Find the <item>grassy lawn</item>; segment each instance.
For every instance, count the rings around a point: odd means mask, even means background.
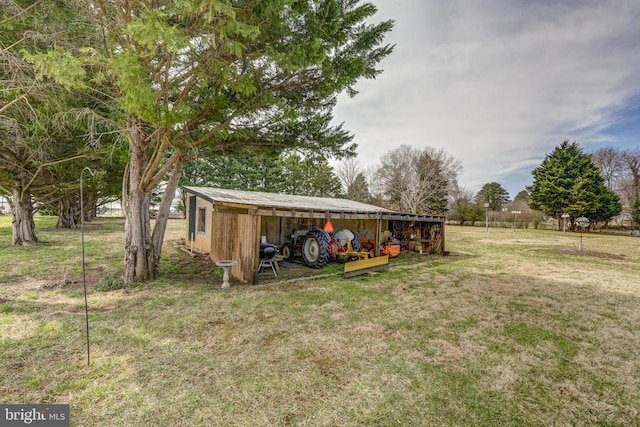
[[[640,424],[640,238],[584,234],[585,251],[578,252],[579,234],[543,231],[446,226],[447,248],[452,255],[406,258],[382,274],[346,280],[334,277],[281,285],[250,286],[234,283],[229,291],[220,290],[220,271],[167,245],[164,249],[161,280],[124,290],[98,292],[93,289],[98,279],[121,270],[123,220],[101,218],[87,225],[86,237],[91,331],[92,366],[86,367],[86,356],[79,231],[56,231],[54,218],[38,218],[37,232],[44,244],[19,248],[10,247],[10,218],[0,218],[0,403],[70,403],[72,426],[184,426],[205,425],[264,426],[293,425],[316,426],[631,426]],[[183,221],[171,221],[167,239],[181,237]]]

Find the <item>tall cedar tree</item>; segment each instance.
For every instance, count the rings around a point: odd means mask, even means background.
[[[129,144],[129,163],[125,176],[124,206],[126,215],[124,281],[152,279],[157,276],[161,249],[170,206],[185,162],[219,152],[232,152],[244,148],[274,146],[282,149],[293,147],[334,155],[354,152],[352,136],[340,126],[331,126],[332,110],[340,93],[355,94],[354,84],[362,78],[375,78],[380,72],[376,65],[391,52],[392,46],[382,44],[386,33],[392,29],[392,22],[370,23],[377,9],[371,4],[353,0],[250,0],[241,2],[230,0],[140,0],[92,0],[84,3],[94,13],[104,35],[104,44],[108,54],[100,58],[95,49],[86,49],[86,63],[104,69],[104,75],[114,80],[118,90],[113,94],[119,101]],[[150,224],[149,203],[152,190],[163,180],[167,182],[153,231]],[[56,75],[56,52],[41,62],[41,72]]]
[[[576,142],[572,143],[565,141],[547,156],[540,166],[532,172],[534,180],[532,186],[528,188],[530,195],[530,208],[539,210],[545,214],[556,218],[560,227],[562,213],[569,213],[572,227],[576,217],[585,216],[593,222],[607,222],[621,211],[621,205],[618,196],[606,187],[605,182],[598,169],[589,155],[585,154]]]

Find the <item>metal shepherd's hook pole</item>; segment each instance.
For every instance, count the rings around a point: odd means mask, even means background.
[[[80,178],[80,199],[81,221],[81,235],[82,257],[82,269],[84,293],[85,310],[86,332],[87,358],[87,365],[90,366],[90,351],[89,328],[88,303],[87,296],[86,276],[85,259],[85,251],[84,228],[84,211],[83,188],[83,174],[85,170],[89,172],[91,176],[95,176],[95,172],[88,167],[86,167],[81,171]]]

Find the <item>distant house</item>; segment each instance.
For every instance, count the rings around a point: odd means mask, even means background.
[[[428,253],[444,253],[444,217],[436,216],[402,214],[376,206],[344,199],[313,197],[186,186],[182,188],[186,195],[186,238],[194,247],[208,253],[212,261],[233,260],[238,262],[231,270],[232,276],[249,283],[256,283],[259,264],[259,252],[261,239],[280,246],[288,242],[291,235],[295,230],[321,228],[330,219],[335,229],[348,228],[363,238],[374,239],[378,248],[383,238],[383,231],[388,230],[408,249],[410,242],[419,243]]]
[[[124,216],[125,214],[120,199],[114,200],[101,204],[98,209],[98,214],[105,216]],[[172,202],[169,213],[169,218],[183,218],[183,214],[180,209],[181,199],[177,196]],[[151,217],[155,217],[157,210],[157,205],[150,206],[150,211]]]
[[[98,209],[98,215],[115,216],[123,216],[124,212],[121,204],[119,200],[115,200],[101,205]]]

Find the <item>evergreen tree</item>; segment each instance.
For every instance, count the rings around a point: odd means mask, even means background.
[[[472,189],[461,187],[451,205],[451,207],[448,217],[452,220],[457,221],[463,226],[467,221],[473,226],[476,222],[480,221],[484,218],[485,212],[483,206],[473,202],[475,198]]]
[[[483,206],[487,202],[489,205],[489,209],[496,211],[500,210],[504,204],[509,201],[509,194],[498,182],[492,182],[484,185],[476,195],[475,200],[478,205]]]
[[[547,156],[540,166],[532,172],[534,180],[532,186],[528,188],[531,197],[530,208],[538,210],[557,219],[560,227],[562,213],[569,213],[572,227],[576,217],[584,216],[593,221],[601,221],[606,222],[620,213],[621,208],[618,196],[606,187],[604,180],[590,156],[585,154],[576,142],[572,143],[565,141]]]
[[[267,192],[280,192],[282,188],[281,180],[282,170],[281,159],[278,153],[263,152],[252,150],[244,150],[226,155],[214,155],[203,159],[199,159],[186,165],[180,183],[182,185],[208,186],[218,188]]]
[[[79,212],[79,175],[82,168],[103,156],[99,148],[108,138],[98,138],[105,126],[105,122],[88,113],[92,104],[105,104],[109,90],[98,90],[90,97],[72,81],[75,76],[92,74],[96,71],[73,67],[80,64],[71,54],[57,56],[58,72],[55,80],[45,78],[35,64],[39,57],[62,52],[79,51],[84,45],[95,45],[96,25],[91,19],[91,13],[72,0],[61,0],[53,2],[9,2],[3,5],[2,14],[3,29],[0,33],[0,82],[0,192],[10,196],[12,212],[13,245],[38,242],[33,221],[34,201],[61,213],[58,225],[62,227],[73,227],[77,221]],[[96,89],[104,85],[104,80],[95,84]]]
[[[325,197],[343,197],[340,183],[333,169],[325,159],[305,158],[297,154],[285,154],[275,155],[270,152],[260,152],[253,150],[244,150],[233,154],[212,156],[192,162],[185,166],[185,171],[180,181],[181,185],[209,186],[219,188],[252,191],[268,192]]]
[[[527,203],[527,205],[530,201],[530,196],[529,192],[525,189],[526,190],[522,190],[514,197],[514,201],[523,201]]]
[[[630,212],[632,220],[633,225],[636,226],[640,223],[640,200],[636,200],[634,201],[633,201],[630,208]]]
[[[293,148],[330,155],[354,153],[353,137],[339,125],[332,125],[332,110],[339,94],[356,95],[355,84],[363,78],[373,79],[379,74],[378,64],[393,48],[383,44],[385,34],[392,29],[392,21],[371,23],[376,10],[372,4],[358,1],[234,1],[112,0],[83,2],[101,27],[96,33],[106,35],[101,44],[109,51],[102,56],[91,47],[73,56],[63,49],[53,50],[33,58],[39,73],[77,83],[82,78],[85,64],[101,71],[115,82],[116,90],[110,94],[118,101],[121,124],[128,138],[129,162],[125,176],[126,206],[124,279],[127,284],[137,279],[151,279],[157,276],[169,208],[186,162],[218,153],[229,153],[245,148]],[[153,229],[149,217],[150,192],[163,180],[167,183]],[[83,63],[60,61],[70,57],[83,59]],[[85,81],[88,90],[95,83]]]
[[[286,156],[282,160],[282,192],[287,194],[323,197],[345,197],[342,193],[342,186],[333,169],[328,163],[326,159],[309,158],[303,159],[299,154],[294,154]]]
[[[352,183],[348,186],[346,196],[347,200],[348,199],[365,203],[370,203],[371,198],[367,182],[365,177],[362,173],[358,173]]]

